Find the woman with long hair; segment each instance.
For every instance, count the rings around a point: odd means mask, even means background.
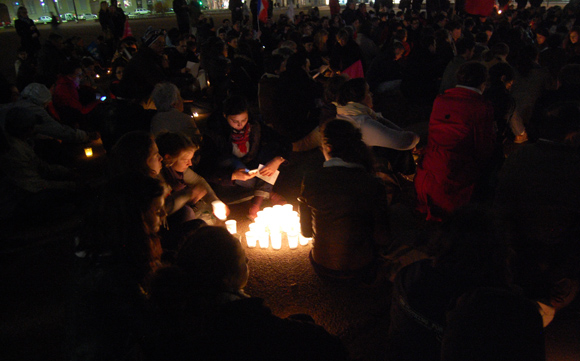
[[[134,355],[145,347],[148,337],[153,333],[146,306],[146,293],[148,277],[160,264],[161,248],[157,234],[165,216],[164,201],[164,189],[159,180],[136,172],[127,172],[111,179],[103,189],[87,218],[84,229],[76,242],[76,270],[73,281],[68,316],[67,345],[68,359],[120,359]]]
[[[307,237],[314,236],[314,246],[310,254],[311,261],[316,272],[324,277],[343,279],[362,278],[372,274],[374,269],[378,248],[388,243],[387,214],[388,203],[385,188],[373,175],[373,163],[366,144],[362,140],[361,132],[348,121],[336,119],[325,124],[322,133],[322,151],[326,160],[322,168],[306,175],[303,181],[300,202],[300,217],[302,234]]]

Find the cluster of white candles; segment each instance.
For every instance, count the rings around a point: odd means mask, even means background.
[[[298,212],[294,211],[290,203],[285,205],[277,205],[273,207],[268,207],[258,213],[258,217],[249,226],[250,230],[245,233],[246,240],[248,247],[252,248],[258,245],[264,249],[268,248],[270,244],[275,251],[281,249],[283,238],[286,238],[290,249],[296,249],[299,244],[303,246],[307,245],[312,238],[303,237],[300,233],[300,224]],[[226,226],[229,232],[233,234],[237,232],[236,222],[232,220],[227,220]]]

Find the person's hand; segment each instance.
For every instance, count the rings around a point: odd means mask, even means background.
[[[191,71],[191,69],[186,67],[181,69],[181,73],[190,73]]]
[[[256,174],[255,173],[251,174],[246,171],[246,169],[242,168],[234,171],[232,174],[231,180],[238,180],[245,181],[255,177]]]
[[[266,176],[270,176],[274,174],[278,169],[279,166],[284,162],[284,158],[280,157],[276,157],[273,159],[264,166],[259,172],[261,175]]]
[[[195,187],[191,189],[190,200],[191,201],[194,203],[196,203],[207,194],[207,190],[203,187],[198,185],[198,186]]]

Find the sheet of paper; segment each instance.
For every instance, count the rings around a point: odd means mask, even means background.
[[[190,73],[192,76],[197,78],[199,72],[200,64],[201,63],[199,63],[188,61],[186,65],[186,68],[190,69]]]
[[[261,179],[273,185],[276,181],[280,173],[278,170],[272,175],[270,176],[265,176],[260,174],[258,171],[265,167],[264,166],[263,164],[260,164],[258,168],[253,170],[249,170],[249,174],[253,174],[256,173],[256,177]]]

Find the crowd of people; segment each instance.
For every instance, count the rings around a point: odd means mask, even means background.
[[[389,332],[384,335],[388,360],[541,360],[545,359],[543,327],[574,300],[579,288],[580,182],[580,5],[510,8],[503,2],[489,13],[468,14],[464,2],[427,1],[427,11],[421,11],[421,1],[402,1],[396,11],[390,1],[377,1],[372,9],[350,0],[343,10],[331,3],[331,17],[321,16],[317,8],[295,14],[293,6],[277,19],[261,16],[243,16],[241,2],[232,2],[232,17],[218,24],[185,1],[174,1],[178,26],[167,31],[150,27],[137,38],[127,32],[124,13],[113,0],[110,7],[102,1],[99,17],[103,32],[86,48],[79,37],[66,38],[54,31],[43,43],[24,6],[18,10],[17,32],[21,38],[14,85],[1,78],[0,101],[1,221],[52,221],[83,211],[87,218],[76,240],[76,261],[69,305],[66,350],[68,359],[339,360],[350,358],[345,346],[306,315],[276,318],[262,300],[243,293],[249,274],[248,259],[239,241],[219,225],[229,211],[228,204],[248,200],[247,217],[253,220],[266,204],[279,205],[289,202],[277,190],[276,179],[296,162],[296,154],[308,154],[315,167],[302,176],[302,188],[289,196],[299,198],[301,234],[314,239],[309,261],[321,279],[372,285],[385,269],[395,245],[389,225],[394,206],[407,207],[426,235],[412,247],[422,247],[429,257],[398,270],[394,281]],[[102,139],[108,167],[100,182],[88,184],[67,166],[69,146]],[[399,101],[428,112],[415,119],[389,119],[375,109],[396,106]],[[427,136],[404,128],[428,120]],[[202,118],[188,108],[194,103],[207,111]],[[405,183],[414,192],[402,194]]]

